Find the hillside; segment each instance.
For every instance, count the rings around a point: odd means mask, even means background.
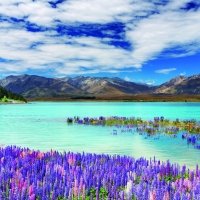
[[[4,79],[0,79],[0,85],[11,91],[22,95],[26,98],[37,97],[65,97],[81,95],[83,96],[85,95],[114,94],[118,95],[127,94],[139,94],[149,92],[151,88],[149,86],[137,84],[132,82],[129,82],[119,78],[113,78],[101,77],[103,78],[95,77],[86,77],[80,76],[73,78],[48,78],[39,76],[31,75],[24,75],[20,76],[9,76]]]
[[[154,93],[172,94],[200,94],[200,74],[196,74],[198,75],[188,76],[190,77],[180,76],[176,77],[163,84],[159,85],[161,86],[156,87]]]
[[[112,78],[104,77],[89,77],[79,76],[72,78],[68,77],[58,78],[48,78],[40,76],[32,75],[25,75],[18,76],[9,76],[3,79],[0,79],[0,85],[14,93],[19,94],[26,98],[55,98],[53,97],[66,98],[71,97],[76,98],[77,96],[82,97],[86,96],[88,97],[101,96],[132,95],[155,94],[177,94],[175,95],[184,94],[190,94],[195,95],[200,94],[200,74],[195,75],[187,77],[185,76],[179,76],[172,79],[158,86],[150,86],[146,85],[123,80],[117,77]]]
[[[26,102],[26,100],[22,95],[16,94],[13,93],[7,90],[1,86],[0,87],[0,101],[1,101],[5,102],[10,101],[12,102],[13,100],[18,101]]]

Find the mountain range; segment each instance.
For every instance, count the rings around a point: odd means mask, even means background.
[[[200,94],[200,74],[195,75],[186,77],[187,76],[179,76],[172,79],[160,85],[156,86],[151,86],[143,84],[127,81],[117,77],[112,78],[104,77],[89,77],[79,76],[72,78],[68,77],[60,78],[48,78],[40,76],[35,75],[31,75],[23,74],[25,75],[15,76],[12,75],[0,80],[0,85],[10,91],[14,93],[22,95],[26,98],[45,97],[60,97],[83,96],[110,95],[124,95],[155,94]]]

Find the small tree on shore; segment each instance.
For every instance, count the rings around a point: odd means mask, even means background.
[[[27,102],[25,98],[21,95],[13,93],[9,90],[7,90],[1,86],[0,87],[0,101],[7,100],[3,102],[7,102],[9,100],[7,99],[19,100],[25,102]]]
[[[5,95],[2,99],[2,102],[7,102],[7,97]]]

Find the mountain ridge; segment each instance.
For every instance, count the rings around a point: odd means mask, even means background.
[[[125,95],[129,94],[133,95],[144,94],[200,94],[200,74],[196,74],[192,76],[178,76],[160,85],[156,86],[151,86],[147,85],[124,80],[120,78],[116,77],[111,78],[107,77],[101,77],[79,76],[73,78],[69,77],[55,78],[49,78],[41,76],[36,75],[32,75],[22,74],[24,75],[15,76],[11,75],[6,77],[7,78],[0,79],[0,85],[10,91],[18,94],[22,95],[27,98],[44,97],[64,97],[81,95],[85,96],[96,95]]]

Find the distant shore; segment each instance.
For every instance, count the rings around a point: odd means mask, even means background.
[[[84,96],[64,97],[49,97],[27,98],[25,99],[29,102],[33,101],[38,102],[51,102],[49,101],[58,102],[105,102],[200,102],[200,95],[172,95],[157,94],[153,95],[108,95],[88,96]]]
[[[2,105],[11,104],[26,104],[26,102],[18,101],[13,100],[13,101],[4,102],[0,101],[1,106]]]
[[[27,104],[24,102],[17,103],[15,102],[16,103],[8,102],[0,102],[0,105],[4,105],[17,104]]]

